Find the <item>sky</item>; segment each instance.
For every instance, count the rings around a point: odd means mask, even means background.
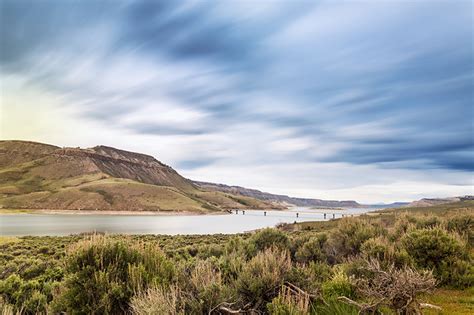
[[[0,0],[0,138],[38,141],[62,146],[85,147],[105,145],[152,155],[191,179],[236,185],[300,197],[347,200],[371,203],[413,200],[421,198],[474,194],[473,2],[468,0],[424,1],[229,1],[67,1]]]

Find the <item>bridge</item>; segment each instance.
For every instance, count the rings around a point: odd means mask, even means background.
[[[277,210],[249,210],[236,209],[228,212],[237,215],[257,216],[280,217],[287,217],[302,218],[309,219],[307,218],[322,219],[332,219],[357,216],[360,214],[349,213],[346,211],[341,211],[326,209],[308,211],[286,210],[281,211]]]

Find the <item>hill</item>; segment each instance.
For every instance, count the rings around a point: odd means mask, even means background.
[[[87,210],[122,210],[137,211],[141,210],[162,211],[187,211],[200,212],[219,211],[238,208],[274,208],[278,206],[268,202],[244,196],[215,191],[209,191],[196,186],[193,182],[183,177],[172,168],[147,155],[101,146],[86,149],[76,148],[63,148],[46,144],[24,141],[0,141],[0,208]]]
[[[440,205],[453,203],[463,201],[474,200],[474,196],[461,196],[463,197],[459,197],[437,198],[425,198],[418,200],[412,202],[406,205],[406,207],[427,207]]]
[[[254,198],[259,200],[287,205],[292,205],[304,207],[360,207],[361,205],[355,201],[350,200],[346,201],[326,200],[317,199],[299,198],[291,197],[284,195],[278,195],[238,186],[230,186],[222,184],[194,181],[194,184],[204,189],[215,191],[217,191]]]

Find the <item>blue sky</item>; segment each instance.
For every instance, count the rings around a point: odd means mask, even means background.
[[[354,199],[364,202],[392,201],[473,193],[474,149],[473,130],[473,10],[471,1],[78,1],[18,1],[0,0],[1,22],[1,138],[33,140],[67,146],[87,147],[101,144],[151,154],[190,178],[239,185],[298,196],[331,199]]]

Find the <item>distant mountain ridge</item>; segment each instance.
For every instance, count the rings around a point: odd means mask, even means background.
[[[290,197],[286,195],[278,195],[260,191],[255,189],[251,189],[238,186],[231,186],[223,184],[209,183],[210,182],[193,181],[194,184],[201,188],[246,196],[266,201],[298,206],[303,207],[361,207],[362,205],[352,200],[341,201],[333,200],[327,200],[303,198]]]
[[[418,200],[412,202],[406,205],[406,207],[426,207],[440,205],[445,204],[462,201],[473,200],[474,200],[474,196],[468,195],[464,196],[453,197],[441,198],[425,198]]]

